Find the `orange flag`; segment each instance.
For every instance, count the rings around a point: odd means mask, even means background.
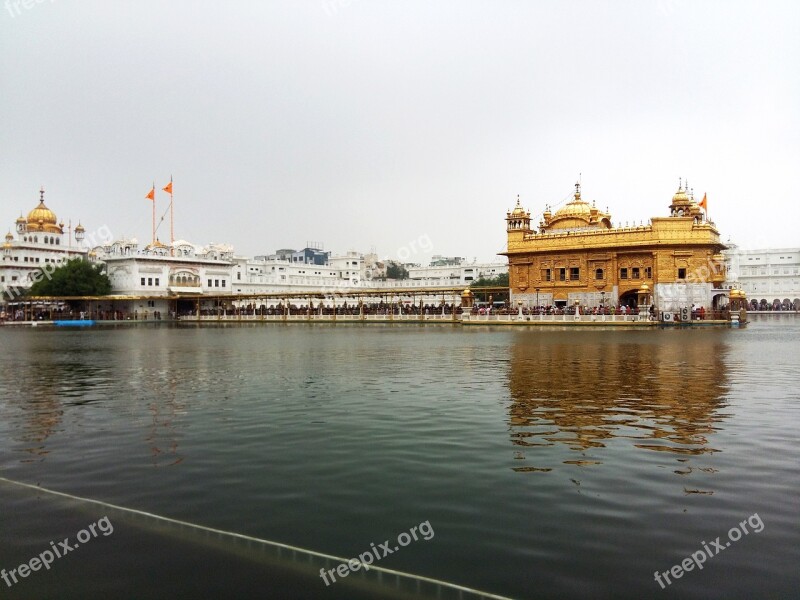
[[[707,213],[707,196],[704,192],[704,195],[703,200],[699,203],[699,207],[703,208],[705,212],[706,211]]]
[[[173,184],[171,180],[163,189],[163,191],[168,192],[166,193],[172,194],[173,192],[172,188]]]
[[[146,199],[148,199],[152,201],[154,201],[154,193],[155,195],[154,187],[153,187],[150,192],[146,195]]]

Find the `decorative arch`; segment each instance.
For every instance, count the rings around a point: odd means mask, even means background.
[[[622,306],[623,305],[634,308],[637,306],[638,296],[638,289],[634,289],[622,293],[619,297],[619,305]]]

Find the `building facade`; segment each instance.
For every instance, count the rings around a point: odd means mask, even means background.
[[[684,307],[720,308],[728,303],[724,258],[721,253],[725,247],[714,224],[706,219],[703,211],[687,190],[680,186],[669,205],[669,216],[653,217],[647,225],[619,227],[613,225],[610,213],[602,211],[582,199],[580,184],[576,184],[573,199],[554,214],[547,207],[537,228],[532,227],[530,214],[519,203],[506,215],[508,246],[506,253],[509,263],[511,301],[530,306],[564,306],[578,304],[585,307],[636,305],[641,291],[646,291],[648,305],[663,311],[676,311]]]
[[[800,310],[800,248],[759,249],[747,250],[731,243],[725,253],[729,280],[738,284],[747,294],[750,310]]]
[[[460,285],[469,286],[473,281],[483,278],[494,278],[509,271],[506,263],[497,262],[489,263],[465,263],[462,258],[457,261],[444,261],[439,257],[434,257],[429,266],[408,266],[409,279],[416,281],[423,280],[429,282],[440,282],[444,285]]]
[[[0,290],[3,302],[13,301],[36,281],[47,276],[56,268],[74,258],[86,258],[88,250],[81,246],[86,232],[80,223],[73,229],[57,219],[56,214],[44,204],[44,191],[42,187],[38,204],[28,213],[27,217],[20,216],[15,223],[15,233],[10,231],[6,234],[0,259]]]

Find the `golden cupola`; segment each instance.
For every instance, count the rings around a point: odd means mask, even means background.
[[[610,218],[608,214],[600,212],[595,206],[591,205],[581,198],[581,187],[580,183],[576,183],[573,199],[549,218],[545,218],[544,222],[546,229],[550,230],[557,229],[573,229],[602,226],[608,228],[610,227]]]
[[[44,204],[44,189],[40,188],[40,200],[38,206],[29,212],[26,221],[26,232],[39,232],[63,234],[63,228],[58,225],[58,221],[56,215]]]
[[[530,212],[524,209],[521,204],[519,197],[518,195],[515,208],[511,211],[507,211],[506,222],[507,220],[507,231],[519,231],[530,232]]]
[[[688,181],[679,180],[679,188],[673,196],[670,206],[670,215],[673,217],[692,217],[696,222],[704,220],[704,216],[700,207],[694,198],[693,190],[689,190]]]
[[[685,189],[681,178],[679,181],[679,188],[673,196],[670,206],[670,216],[689,216],[690,209],[692,202],[692,200],[687,193],[688,189],[688,181]]]

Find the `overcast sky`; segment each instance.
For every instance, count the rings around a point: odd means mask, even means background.
[[[675,0],[595,2],[349,0],[219,1],[0,0],[0,148],[0,224],[5,228],[35,206],[40,184],[45,186],[47,203],[64,221],[80,219],[89,232],[105,226],[115,234],[150,241],[151,206],[145,197],[154,179],[158,190],[175,177],[176,236],[197,243],[228,242],[243,256],[317,241],[335,253],[354,250],[424,262],[434,253],[490,260],[505,247],[505,213],[517,197],[535,214],[568,198],[580,173],[585,198],[609,209],[616,225],[665,214],[680,177],[688,178],[698,200],[707,192],[709,213],[724,237],[747,247],[800,246],[797,172],[800,161],[800,2],[710,2]],[[158,216],[167,208],[168,195],[157,193]],[[163,242],[170,238],[167,221],[158,232]]]

